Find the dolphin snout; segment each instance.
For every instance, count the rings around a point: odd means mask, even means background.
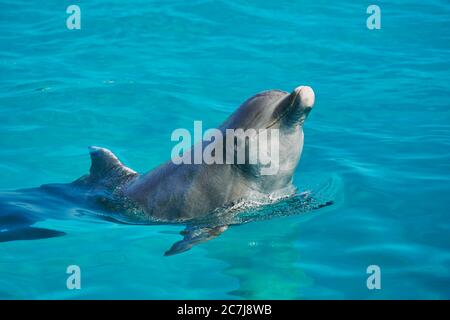
[[[297,86],[290,94],[286,94],[284,98],[277,104],[275,109],[273,113],[273,122],[269,124],[269,127],[276,123],[280,121],[282,126],[289,127],[295,127],[299,125],[302,126],[311,111],[315,101],[315,96],[314,92],[312,88],[308,86]]]
[[[294,101],[298,103],[302,110],[303,109],[310,109],[313,107],[315,100],[315,96],[314,92],[312,88],[308,86],[300,86],[296,88],[295,88],[293,93],[292,93],[294,97]]]

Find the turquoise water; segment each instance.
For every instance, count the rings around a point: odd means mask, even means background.
[[[0,10],[0,229],[31,224],[36,240],[0,241],[0,298],[169,298],[285,299],[342,298],[378,299],[383,298],[450,299],[450,225],[448,197],[450,190],[450,8],[446,1],[376,1],[382,10],[381,30],[366,29],[366,1],[287,1],[76,1],[81,8],[81,30],[66,29],[66,9],[70,1],[46,1],[45,5],[32,1],[2,0]],[[109,147],[129,166],[142,173],[169,159],[173,145],[169,136],[175,128],[192,128],[193,120],[202,120],[205,127],[216,127],[247,98],[260,91],[273,88],[289,91],[302,83],[314,87],[317,102],[305,126],[305,147],[294,181],[299,190],[325,190],[335,204],[319,210],[232,227],[219,237],[176,256],[164,257],[163,252],[180,237],[181,225],[134,226],[98,219],[71,194],[54,194],[35,188],[43,184],[70,182],[89,171],[88,145]],[[66,290],[66,268],[73,263],[82,269],[82,290]],[[366,289],[366,267],[373,264],[381,266],[381,290]]]

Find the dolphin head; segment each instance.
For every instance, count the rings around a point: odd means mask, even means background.
[[[235,139],[234,159],[237,159],[236,153],[240,146],[245,146],[245,162],[237,163],[236,167],[242,170],[251,181],[256,181],[259,187],[265,191],[278,190],[290,185],[296,167],[299,161],[303,147],[303,126],[315,102],[315,95],[313,89],[308,86],[298,86],[290,93],[278,90],[265,91],[254,96],[243,103],[238,109],[220,128],[224,133],[228,129],[240,129],[249,133]],[[269,136],[268,143],[264,144],[256,141],[265,134]],[[264,162],[264,155],[269,155],[271,163]],[[250,163],[253,154],[253,159],[258,158],[257,162]],[[257,145],[257,149],[250,147],[253,140],[253,146]],[[226,133],[227,139],[230,134]],[[268,166],[272,170],[267,170]]]
[[[303,125],[315,102],[315,95],[313,89],[308,86],[299,86],[290,93],[279,90],[271,90],[262,92],[253,96],[243,103],[239,108],[222,126],[222,128],[232,128],[253,129],[276,128],[282,130],[290,130]]]

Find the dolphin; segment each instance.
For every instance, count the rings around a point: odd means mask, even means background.
[[[209,216],[219,208],[229,207],[244,201],[291,195],[296,191],[292,184],[294,172],[300,159],[304,141],[303,126],[315,102],[314,90],[308,86],[299,86],[291,92],[272,90],[261,92],[248,99],[218,128],[226,140],[228,129],[255,129],[258,135],[266,130],[276,129],[278,133],[278,140],[272,139],[269,143],[276,143],[279,155],[277,173],[265,176],[261,170],[268,165],[259,161],[250,164],[247,158],[243,163],[177,164],[170,160],[145,174],[139,174],[126,166],[108,149],[97,147],[90,147],[91,166],[89,174],[78,179],[73,184],[85,188],[90,195],[94,194],[95,201],[112,210],[121,212],[128,222],[158,221],[163,222],[187,222],[188,226],[182,233],[184,239],[174,244],[165,254],[170,255],[188,250],[194,245],[216,237],[229,228],[226,222],[207,225],[189,223]],[[244,144],[248,149],[248,141],[235,141],[234,144]],[[217,142],[201,141],[202,146]],[[224,154],[237,151],[235,147],[230,151],[225,149]],[[194,153],[195,145],[187,152]]]

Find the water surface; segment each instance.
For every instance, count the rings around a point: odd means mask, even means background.
[[[10,225],[14,216],[47,217],[31,224],[33,228],[60,232],[44,239],[0,242],[0,298],[69,298],[197,298],[266,299],[356,298],[365,299],[394,298],[450,298],[450,226],[448,198],[450,191],[450,7],[446,1],[381,1],[382,29],[373,31],[366,29],[367,3],[359,1],[261,1],[78,1],[82,12],[82,30],[67,30],[65,23],[68,1],[33,2],[5,0],[0,5],[0,212]],[[326,188],[336,203],[324,209],[232,227],[221,236],[178,256],[164,257],[163,252],[179,238],[180,225],[133,226],[97,219],[75,199],[45,196],[24,190],[50,183],[68,183],[89,171],[88,145],[111,148],[127,165],[142,173],[169,159],[172,146],[170,135],[175,128],[192,128],[193,120],[202,120],[205,127],[216,127],[242,102],[258,91],[275,88],[289,91],[301,84],[313,86],[317,102],[305,125],[305,147],[294,181],[300,191]],[[382,271],[382,290],[371,291],[366,288],[366,266],[378,264]],[[66,290],[66,268],[73,263],[82,269],[82,290]]]

